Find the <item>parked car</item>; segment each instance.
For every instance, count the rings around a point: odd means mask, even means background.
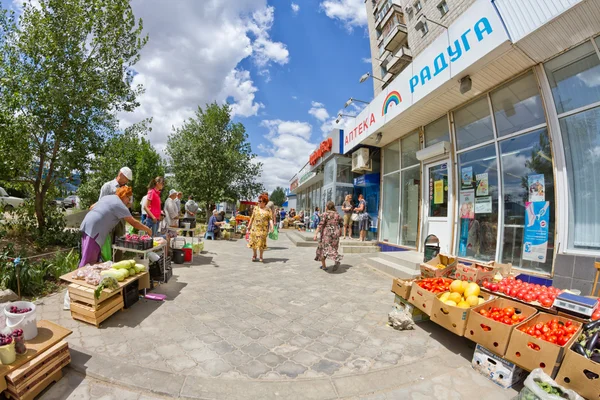
[[[4,211],[10,211],[23,204],[24,200],[20,198],[11,196],[10,197],[3,187],[0,187],[0,209]]]
[[[69,208],[74,208],[78,207],[80,201],[79,197],[75,195],[71,195],[62,200],[62,207],[66,209]]]

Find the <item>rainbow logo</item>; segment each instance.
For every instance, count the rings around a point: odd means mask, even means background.
[[[384,101],[382,111],[382,116],[386,114],[387,114],[388,110],[389,109],[391,104],[398,105],[402,100],[400,93],[397,91],[391,91],[387,96]]]

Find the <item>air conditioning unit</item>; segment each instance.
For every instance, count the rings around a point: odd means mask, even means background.
[[[372,171],[372,161],[369,157],[369,148],[361,148],[352,154],[352,171],[355,172],[368,171]]]

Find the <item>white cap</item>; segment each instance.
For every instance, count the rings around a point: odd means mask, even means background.
[[[174,195],[172,194],[176,194],[178,193],[175,189],[171,189],[169,192],[169,196]]]
[[[128,180],[132,180],[132,171],[131,169],[127,167],[122,167],[119,172],[123,174]]]

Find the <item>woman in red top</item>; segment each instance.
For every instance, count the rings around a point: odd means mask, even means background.
[[[150,181],[148,188],[147,201],[145,205],[145,209],[147,213],[147,217],[145,223],[145,225],[152,229],[152,237],[156,236],[160,224],[161,206],[161,202],[160,193],[164,186],[165,182],[163,177],[159,176]]]

